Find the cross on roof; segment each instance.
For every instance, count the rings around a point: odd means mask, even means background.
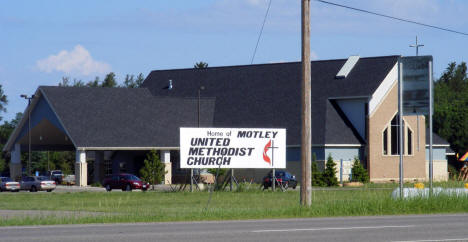
[[[416,35],[416,44],[414,45],[408,45],[411,47],[415,47],[416,49],[416,56],[418,56],[418,53],[419,47],[423,47],[425,45],[421,44],[418,44],[418,38]]]

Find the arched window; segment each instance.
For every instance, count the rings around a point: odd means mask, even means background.
[[[382,133],[383,145],[383,155],[400,155],[399,148],[400,150],[399,141],[399,116],[397,113],[390,122],[385,128]],[[406,155],[412,155],[413,151],[413,132],[407,124],[403,121],[404,130],[403,131],[403,139],[404,137],[403,154]]]

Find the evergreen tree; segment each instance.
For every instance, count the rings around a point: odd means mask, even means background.
[[[336,163],[334,162],[332,157],[330,153],[327,159],[326,166],[324,171],[323,176],[324,183],[328,186],[336,186],[338,185],[338,181],[336,175]]]
[[[164,165],[160,160],[159,156],[156,151],[157,150],[153,150],[148,153],[146,158],[144,161],[144,166],[140,171],[141,176],[144,181],[149,183],[152,185],[152,189],[154,189],[154,184],[162,183],[164,176],[167,172]]]
[[[319,186],[321,187],[326,186],[325,182],[323,181],[323,177],[322,172],[318,169],[317,162],[316,154],[314,152],[312,155],[311,169],[312,179],[312,186]]]
[[[143,84],[144,78],[143,74],[141,73],[137,76],[136,80],[134,76],[135,75],[129,75],[127,74],[124,81],[123,87],[130,88],[139,88]]]
[[[367,171],[362,165],[360,161],[356,156],[354,159],[352,170],[352,180],[350,181],[356,182],[360,182],[365,183],[369,182],[369,176]]]

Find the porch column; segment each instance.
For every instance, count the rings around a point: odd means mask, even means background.
[[[84,150],[78,150],[77,148],[76,153],[75,171],[76,185],[79,186],[87,186],[87,168],[86,155],[86,151]]]
[[[165,170],[166,174],[164,175],[164,179],[163,184],[172,184],[172,164],[170,160],[170,151],[168,150],[161,150],[160,153],[161,158],[161,162],[165,165]]]
[[[96,183],[101,183],[104,177],[104,151],[93,151],[95,152],[94,171],[94,182]]]
[[[22,173],[21,156],[21,148],[20,144],[16,144],[15,143],[14,148],[11,152],[10,172],[10,177],[14,180],[16,180],[21,177]]]

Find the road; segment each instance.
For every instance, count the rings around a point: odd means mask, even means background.
[[[417,241],[421,242],[438,241],[468,241],[468,214],[455,214],[453,215],[387,216],[295,219],[227,221],[153,223],[123,224],[71,225],[47,226],[0,227],[0,241],[4,242],[11,241],[33,241],[37,242],[74,241],[110,241],[114,242],[129,241],[218,241],[226,242],[237,241],[371,241]]]

